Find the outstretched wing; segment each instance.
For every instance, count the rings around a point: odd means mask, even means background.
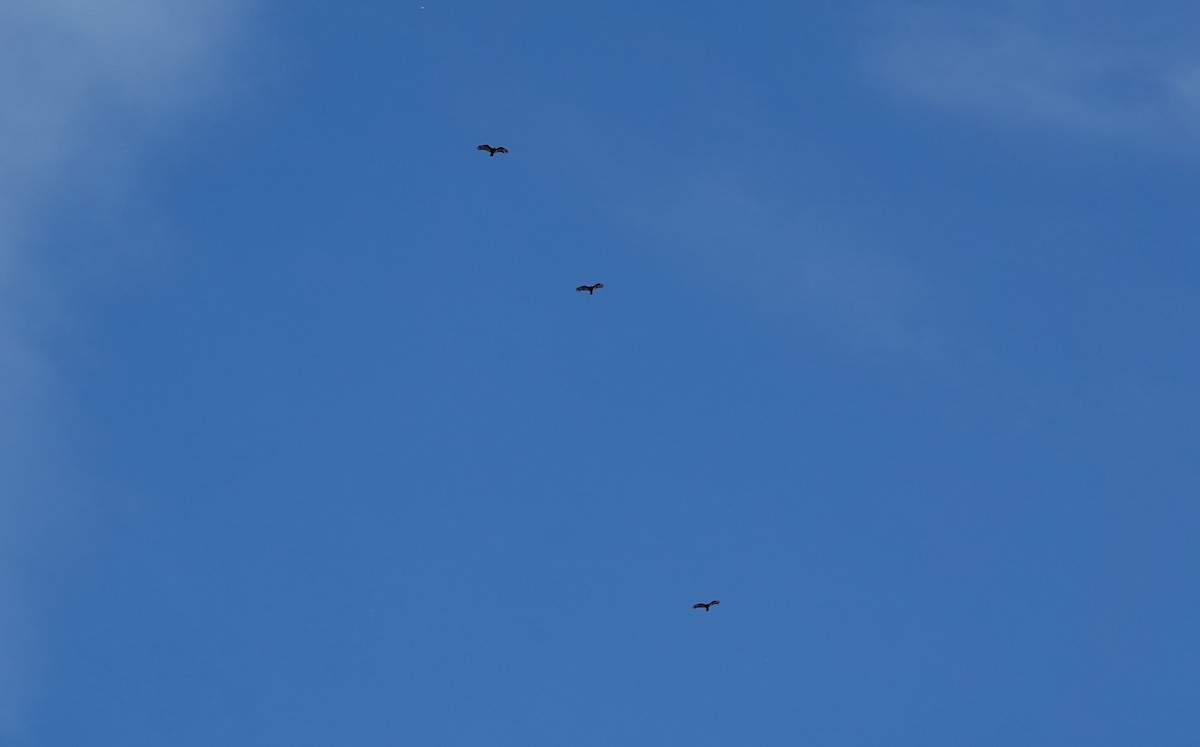
[[[592,286],[593,289],[597,289],[605,287],[603,283],[597,283]]]
[[[708,604],[711,605],[717,605],[719,604],[719,600],[713,600]]]
[[[494,152],[499,153],[507,153],[509,152],[507,148],[502,146],[494,149]]]
[[[589,291],[592,289],[588,286],[584,285],[576,288],[577,293],[578,292],[583,291]]]
[[[490,145],[486,144],[482,144],[477,146],[477,151],[483,151],[492,152],[495,150]]]
[[[698,604],[694,604],[692,608],[695,609],[702,608],[706,608],[704,607],[708,606],[702,603],[696,603]]]

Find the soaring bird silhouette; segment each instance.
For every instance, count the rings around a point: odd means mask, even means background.
[[[711,602],[705,603],[697,603],[693,605],[693,609],[703,608],[706,612],[710,611],[711,606],[719,604],[719,600],[712,600]]]
[[[593,285],[582,285],[576,288],[576,292],[587,291],[590,295],[594,294],[594,290],[605,287],[603,283],[597,283]]]
[[[509,151],[504,147],[493,147],[487,144],[482,144],[477,146],[477,151],[486,151],[489,153],[489,157],[494,157],[494,155],[498,153],[507,154]]]

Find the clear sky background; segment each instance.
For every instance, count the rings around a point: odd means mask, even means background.
[[[1193,1],[867,2],[315,2],[10,0],[0,9],[0,743],[21,747],[267,745],[1198,745],[1200,700],[1200,296],[1200,6]],[[474,149],[484,142],[512,150],[492,159]]]

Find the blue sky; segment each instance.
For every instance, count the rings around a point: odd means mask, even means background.
[[[0,162],[0,742],[16,745],[668,745],[1196,745],[1199,630],[1200,248],[1194,196],[1200,192],[1200,12],[1192,2],[489,4],[465,1],[314,3],[20,0],[0,8]],[[483,141],[512,151],[492,159],[474,149]]]

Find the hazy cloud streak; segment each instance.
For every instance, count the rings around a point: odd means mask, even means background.
[[[49,339],[57,336],[78,281],[66,267],[70,258],[43,236],[53,221],[80,220],[78,215],[61,216],[66,193],[73,199],[113,205],[114,194],[126,190],[126,166],[138,157],[138,144],[168,117],[217,92],[232,34],[244,21],[244,3],[222,0],[183,4],[160,0],[11,0],[0,5],[0,64],[6,72],[0,80],[0,299],[0,528],[0,589],[4,611],[0,629],[0,737],[23,744],[22,717],[39,679],[31,634],[37,590],[32,568],[54,551],[66,516],[81,500],[70,480],[69,452],[64,446],[70,388],[61,378],[47,350]],[[90,266],[105,266],[115,258],[91,258]],[[70,252],[103,251],[83,247]]]
[[[929,351],[937,335],[926,320],[928,285],[910,264],[869,239],[839,227],[839,221],[780,195],[769,198],[758,194],[732,173],[715,170],[703,177],[686,179],[659,199],[644,199],[643,204],[652,207],[653,214],[644,214],[641,221],[667,244],[677,246],[700,259],[710,272],[750,293],[763,307],[775,313],[796,314],[816,327],[840,335],[857,346],[894,351]]]
[[[1081,10],[1078,24],[1042,13],[910,4],[881,8],[871,16],[864,42],[866,68],[893,94],[949,112],[1009,127],[1051,128],[1169,148],[1195,148],[1200,117],[1200,57],[1182,44],[1150,43],[1130,34],[1087,32],[1089,14]],[[1166,29],[1170,37],[1183,39],[1184,29]]]

